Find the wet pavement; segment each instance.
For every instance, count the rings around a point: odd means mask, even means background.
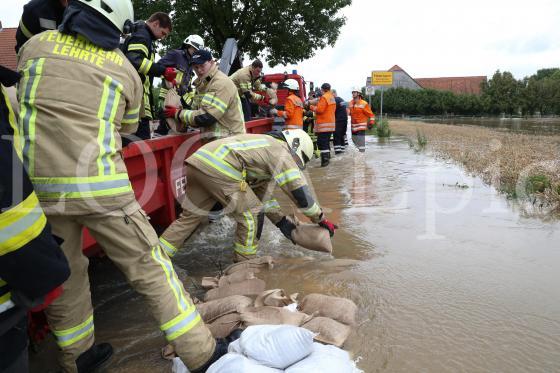
[[[406,140],[397,138],[382,142],[369,137],[367,153],[359,154],[352,148],[344,155],[335,157],[328,168],[319,168],[317,160],[307,171],[312,187],[328,216],[341,226],[335,237],[333,256],[297,248],[281,236],[274,226],[267,224],[261,242],[261,255],[280,257],[273,271],[259,273],[269,288],[284,288],[289,294],[319,292],[351,298],[359,307],[359,324],[345,345],[366,372],[450,371],[495,372],[560,371],[560,224],[557,220],[526,217],[522,210],[476,178],[468,176],[457,166],[411,150]],[[170,364],[159,357],[159,350],[165,343],[140,296],[134,293],[107,259],[93,259],[92,266],[97,340],[111,342],[117,351],[108,372],[170,372]],[[174,258],[175,267],[192,295],[202,295],[198,286],[201,276],[213,275],[228,264],[234,224],[228,217],[204,228],[188,241],[183,251]],[[32,372],[44,372],[52,359],[54,347],[48,342],[32,360]]]

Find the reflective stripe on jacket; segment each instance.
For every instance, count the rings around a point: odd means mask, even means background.
[[[367,129],[368,122],[374,120],[374,115],[368,103],[365,100],[361,99],[357,102],[354,100],[350,101],[348,105],[351,118],[352,132],[362,131]]]
[[[253,100],[259,100],[263,97],[253,91],[261,91],[262,89],[260,78],[253,78],[251,71],[251,65],[249,65],[240,69],[230,76],[230,78],[234,83],[238,90],[239,96],[244,97],[246,92],[250,92],[251,96]]]
[[[303,104],[300,98],[291,92],[286,99],[284,112],[279,110],[277,115],[285,118],[286,120],[285,124],[287,129],[302,129],[303,125]]]
[[[336,102],[334,97],[330,91],[327,91],[320,97],[317,106],[312,106],[312,110],[316,113],[316,119],[315,123],[314,132],[318,133],[327,132],[335,132],[335,120]]]
[[[142,99],[142,87],[138,74],[120,50],[106,51],[98,48],[81,35],[76,37],[54,31],[48,31],[34,37],[21,49],[18,69],[24,74],[19,86],[20,107],[19,128],[24,139],[23,160],[42,205],[46,210],[52,207],[59,214],[77,214],[99,212],[100,208],[115,209],[127,205],[135,200],[121,153],[122,147],[120,132],[133,133],[137,127],[140,103]]]
[[[47,30],[56,30],[62,21],[65,8],[61,4],[60,0],[32,0],[23,6],[23,13],[16,32],[16,45],[15,49],[17,53],[23,44],[33,36]]]

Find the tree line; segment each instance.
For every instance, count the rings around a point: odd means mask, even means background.
[[[556,68],[540,69],[533,75],[517,81],[510,72],[498,70],[487,82],[482,83],[482,95],[464,94],[456,94],[446,91],[439,91],[431,89],[415,90],[400,88],[392,88],[384,91],[384,98],[383,113],[398,115],[465,115],[469,116],[492,115],[533,115],[537,114],[546,115],[560,115],[560,69]],[[372,98],[372,106],[375,112],[379,112],[380,106],[380,94],[378,93]]]

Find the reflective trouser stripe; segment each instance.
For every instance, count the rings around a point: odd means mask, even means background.
[[[160,246],[153,246],[152,252],[152,256],[155,260],[161,266],[165,273],[167,283],[168,283],[176,299],[177,305],[179,312],[183,313],[189,310],[191,305],[184,296],[184,292],[171,263],[168,257],[162,253]]]
[[[36,192],[39,197],[48,198],[64,198],[68,199],[79,198],[88,198],[121,194],[132,191],[132,189],[127,173],[122,173],[114,175],[93,177],[61,178],[35,177],[31,178],[33,184]]]
[[[159,240],[161,245],[163,249],[167,254],[170,257],[174,256],[177,252],[178,251],[176,247],[171,244],[166,240],[164,238],[160,237]]]
[[[311,207],[307,209],[302,211],[305,216],[310,217],[316,216],[320,214],[321,212],[321,210],[317,203],[314,203]]]
[[[100,124],[98,136],[99,154],[97,161],[99,176],[115,174],[116,171],[114,162],[112,158],[116,153],[115,140],[114,133],[115,127],[114,123],[123,87],[120,83],[107,75],[104,82],[103,92],[100,105],[97,114]]]
[[[282,186],[297,179],[301,179],[301,174],[299,170],[294,168],[292,168],[280,174],[275,176],[274,178],[276,182],[279,186]]]
[[[190,305],[185,311],[180,313],[178,316],[164,324],[159,328],[165,333],[166,339],[170,342],[176,339],[189,331],[200,322],[201,322],[201,318],[194,305]]]
[[[202,161],[207,165],[213,168],[219,172],[237,181],[242,181],[243,179],[241,172],[232,167],[229,163],[218,158],[212,153],[205,150],[206,149],[201,149],[194,153],[194,156],[198,159]]]
[[[53,334],[54,334],[57,340],[57,344],[62,348],[68,346],[84,339],[94,332],[93,314],[87,320],[80,324],[76,326],[69,329],[63,330],[53,330]]]
[[[221,145],[213,153],[221,159],[225,158],[229,154],[231,150],[242,150],[244,151],[254,149],[262,148],[270,146],[270,143],[265,139],[260,139],[256,140],[237,141]]]
[[[257,247],[256,245],[248,246],[242,244],[236,243],[235,244],[235,251],[240,254],[245,255],[255,255],[257,252]]]
[[[150,92],[151,86],[150,82],[149,77],[146,76],[143,85],[144,95],[143,95],[144,117],[147,117],[151,119],[153,118],[152,111],[152,109],[150,101]]]
[[[280,209],[280,206],[277,200],[276,199],[273,199],[265,201],[263,205],[265,213],[272,211],[276,209]]]
[[[23,72],[23,78],[22,82],[23,90],[23,94],[21,98],[19,120],[21,124],[21,131],[24,137],[23,158],[23,162],[30,176],[34,175],[35,171],[34,163],[35,153],[35,123],[37,115],[37,110],[35,105],[36,93],[38,85],[41,79],[42,71],[45,59],[41,58],[34,60],[29,60]]]
[[[36,193],[31,193],[28,197],[19,204],[0,214],[0,256],[17,250],[37,237],[43,230],[46,224],[46,218],[41,208]]]

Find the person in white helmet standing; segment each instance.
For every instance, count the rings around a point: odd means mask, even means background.
[[[132,2],[128,0],[72,0],[69,4],[59,30],[46,31],[31,38],[20,50],[18,65],[23,77],[18,87],[21,106],[18,127],[23,142],[22,159],[41,205],[52,227],[53,234],[63,239],[61,247],[68,260],[71,271],[69,279],[63,284],[64,292],[46,310],[48,321],[60,350],[59,362],[64,372],[90,372],[109,359],[113,350],[108,343],[94,344],[94,319],[88,274],[88,260],[82,252],[83,227],[87,228],[108,256],[123,273],[133,288],[145,297],[152,315],[162,332],[191,372],[204,371],[211,362],[226,352],[227,341],[215,340],[201,318],[158,241],[158,237],[136,200],[122,156],[121,133],[132,132],[136,129],[143,95],[142,83],[135,69],[118,47],[120,37],[134,17]]]
[[[192,107],[193,100],[195,93],[192,84],[194,73],[191,65],[192,55],[197,51],[205,48],[204,41],[200,35],[193,34],[186,37],[180,48],[168,51],[157,63],[163,66],[175,68],[177,72],[175,89],[180,97],[183,108],[188,109]],[[164,135],[170,131],[162,111],[159,116],[160,118],[160,124],[155,132]],[[159,97],[162,109],[164,107],[163,103],[169,90],[166,83],[163,81],[160,88]]]

